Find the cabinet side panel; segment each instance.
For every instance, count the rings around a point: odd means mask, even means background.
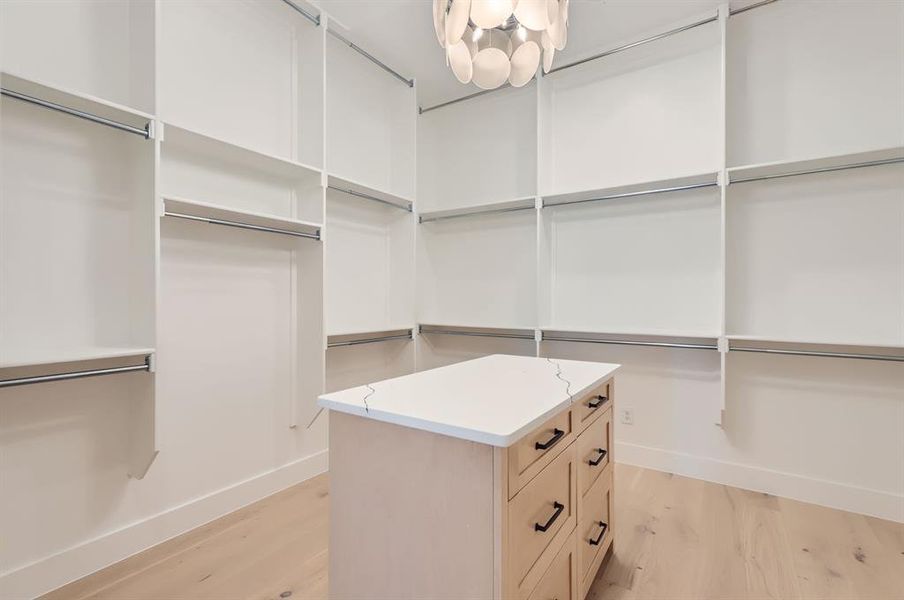
[[[493,448],[484,445],[335,412],[330,413],[330,481],[331,509],[329,588],[332,599],[403,598],[492,599],[494,591],[494,523]]]

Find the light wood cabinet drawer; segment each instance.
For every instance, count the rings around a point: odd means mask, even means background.
[[[581,496],[585,495],[591,486],[610,463],[611,434],[612,430],[611,424],[612,410],[607,410],[597,419],[592,422],[578,437],[576,443],[578,463],[578,488]]]
[[[556,415],[508,449],[508,497],[512,498],[562,451],[575,439],[572,409],[562,411]]]
[[[600,415],[611,407],[613,403],[612,392],[613,394],[613,380],[610,379],[583,396],[574,404],[575,419],[575,427],[579,434],[587,427]]]
[[[577,549],[579,565],[579,580],[581,584],[581,599],[585,595],[612,540],[612,477],[613,471],[611,464],[596,481],[583,499],[583,513],[577,529]]]
[[[566,538],[572,533],[577,521],[576,514],[576,498],[577,494],[575,448],[573,444],[566,448],[513,498],[508,503],[508,528],[509,568],[518,597],[525,598],[536,585]]]
[[[528,600],[578,600],[578,593],[576,543],[575,536],[573,532],[568,540],[558,553],[538,584],[528,598]]]

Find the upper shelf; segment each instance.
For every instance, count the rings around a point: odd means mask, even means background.
[[[319,236],[322,224],[285,217],[276,216],[258,212],[234,209],[221,205],[174,197],[164,197],[165,214],[184,215],[198,218],[202,220],[207,219],[226,224],[248,225],[276,232],[283,232],[299,234],[307,236]]]
[[[896,163],[904,161],[904,147],[893,147],[871,151],[836,155],[809,159],[789,161],[781,161],[728,168],[728,179],[731,184],[808,174],[826,172]]]
[[[633,184],[555,194],[543,195],[541,204],[546,207],[617,199],[717,186],[718,182],[718,172],[708,172],[700,174],[652,181],[641,182]]]
[[[460,208],[445,210],[422,212],[419,216],[419,222],[423,223],[428,222],[469,216],[502,213],[531,209],[535,207],[535,197],[524,197],[516,200],[475,205]]]
[[[13,351],[3,351],[0,355],[0,368],[14,368],[86,361],[138,357],[143,357],[154,354],[155,349],[148,347],[114,347],[90,346],[77,348],[61,349],[57,348],[49,349],[17,349]]]
[[[45,82],[23,77],[5,71],[0,74],[0,83],[3,89],[45,102],[121,124],[143,131],[154,118],[154,116],[130,107],[115,103],[93,96],[51,85]]]
[[[184,127],[167,122],[163,126],[163,148],[165,152],[167,145],[182,146],[202,153],[207,157],[224,162],[242,165],[261,172],[288,179],[303,179],[320,176],[321,169],[299,162],[253,149]]]
[[[328,188],[354,196],[381,203],[410,212],[413,210],[413,200],[406,197],[390,193],[358,182],[351,179],[345,178],[332,174],[327,174],[327,184]]]

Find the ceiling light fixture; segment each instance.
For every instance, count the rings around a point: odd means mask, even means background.
[[[544,73],[550,70],[555,52],[564,48],[567,40],[568,0],[434,0],[433,13],[435,30],[439,43],[446,51],[446,58],[456,78],[463,83],[471,82],[483,89],[494,89],[507,82],[516,87],[521,87],[533,78],[540,64],[541,50]]]

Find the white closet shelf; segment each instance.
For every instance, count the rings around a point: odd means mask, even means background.
[[[729,341],[750,342],[768,344],[807,345],[820,346],[833,346],[855,348],[869,348],[904,349],[904,340],[900,343],[891,343],[887,340],[883,341],[873,340],[860,340],[856,341],[822,338],[824,339],[807,339],[779,336],[733,334],[729,334],[725,336]]]
[[[716,350],[719,334],[714,332],[650,330],[619,331],[615,330],[595,331],[566,329],[542,328],[542,341],[557,341],[617,345]]]
[[[871,343],[856,343],[832,341],[801,341],[786,339],[767,338],[759,336],[727,336],[729,340],[728,347],[728,352],[734,352],[806,357],[830,358],[887,362],[904,362],[904,345],[890,345],[886,343],[875,344]],[[735,345],[736,340],[741,345]]]
[[[0,74],[0,85],[5,90],[24,95],[57,105],[143,130],[154,119],[153,115],[133,108],[69,89],[56,86],[44,81],[24,77],[3,70]]]
[[[322,228],[322,224],[251,211],[239,210],[220,205],[171,196],[164,196],[164,202],[165,214],[185,215],[191,217],[234,223],[313,236],[318,236]]]
[[[531,196],[508,201],[472,205],[454,209],[421,212],[419,216],[419,222],[423,223],[428,222],[463,217],[510,212],[533,209],[536,203],[535,197]]]
[[[710,187],[718,186],[718,172],[714,171],[695,175],[675,177],[671,178],[602,188],[544,195],[542,197],[542,206],[547,207],[617,199]]]
[[[0,357],[0,368],[14,368],[76,362],[150,356],[155,353],[155,348],[149,347],[119,347],[87,346],[65,349],[55,348],[33,349],[17,349],[10,351],[4,351]]]
[[[291,180],[318,178],[322,172],[319,168],[228,141],[169,122],[164,122],[162,135],[163,151],[167,150],[167,145],[183,147],[203,154],[207,157],[226,163],[244,166],[260,172]]]
[[[773,162],[733,167],[728,168],[728,179],[731,184],[808,174],[895,163],[904,161],[904,147],[892,147],[871,151],[834,155],[808,159]]]
[[[327,174],[327,188],[343,193],[392,206],[406,211],[411,212],[414,204],[413,200],[406,197],[381,190],[377,188],[360,183],[351,179],[338,176],[334,174]]]
[[[455,335],[477,337],[484,337],[535,340],[535,330],[532,328],[519,328],[499,327],[441,324],[418,324],[418,334]]]
[[[405,340],[412,341],[414,333],[414,326],[405,326],[401,327],[385,328],[377,330],[329,334],[327,346],[329,348],[341,347],[392,341],[403,341]]]

